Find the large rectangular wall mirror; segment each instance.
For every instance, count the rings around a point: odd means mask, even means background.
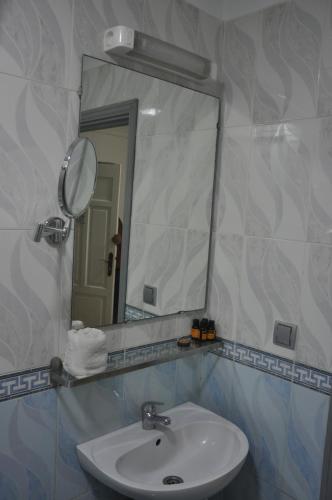
[[[83,60],[80,135],[89,138],[95,146],[98,163],[96,188],[88,209],[75,223],[73,292],[72,297],[72,320],[80,319],[88,326],[101,326],[174,314],[184,311],[200,310],[205,307],[211,220],[211,214],[219,109],[219,99],[187,88],[109,63],[85,56]]]

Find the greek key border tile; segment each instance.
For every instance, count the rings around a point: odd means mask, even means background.
[[[20,372],[0,376],[0,401],[4,401],[10,399],[26,395],[48,389],[52,387],[50,382],[49,367],[42,367],[31,370],[27,370]]]
[[[325,394],[330,395],[332,391],[332,374],[319,369],[291,361],[291,360],[254,348],[228,340],[223,340],[220,348],[212,353],[217,355],[234,361],[284,379]]]
[[[228,340],[222,338],[222,346],[214,350],[213,354],[222,357],[287,380],[296,384],[330,395],[332,391],[332,374],[315,368],[291,361],[285,358],[277,356],[267,352]],[[0,402],[38,392],[52,388],[48,366],[0,376]],[[139,362],[146,361],[151,357],[156,358],[156,354],[162,357],[167,353],[171,353],[175,343],[175,339],[171,339],[149,344],[109,353],[108,362],[110,366],[119,367],[129,359],[135,364]]]
[[[293,382],[300,385],[313,389],[326,394],[330,395],[332,391],[332,374],[328,372],[316,369],[299,363],[294,363],[294,375]]]

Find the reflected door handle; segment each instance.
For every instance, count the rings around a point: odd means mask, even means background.
[[[113,254],[111,251],[109,254],[107,264],[108,262],[108,276],[111,276],[112,275],[113,267]]]
[[[108,259],[99,259],[99,260],[104,262],[107,263],[107,275],[110,276],[112,275],[113,269],[113,254],[111,251],[108,256]]]

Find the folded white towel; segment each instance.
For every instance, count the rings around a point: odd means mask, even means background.
[[[64,358],[64,368],[72,375],[78,378],[82,378],[99,373],[105,370],[107,366],[107,359],[106,336],[103,331],[93,328],[85,328],[77,330],[68,330],[68,341]]]

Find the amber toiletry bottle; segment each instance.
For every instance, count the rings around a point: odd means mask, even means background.
[[[205,341],[207,340],[208,328],[208,324],[209,322],[207,318],[203,318],[200,323],[200,337],[201,341]]]
[[[199,320],[194,318],[192,326],[191,335],[192,339],[198,341],[196,340],[200,340],[200,329]]]
[[[208,324],[207,340],[215,340],[216,338],[216,334],[215,321],[211,320],[210,320]]]

